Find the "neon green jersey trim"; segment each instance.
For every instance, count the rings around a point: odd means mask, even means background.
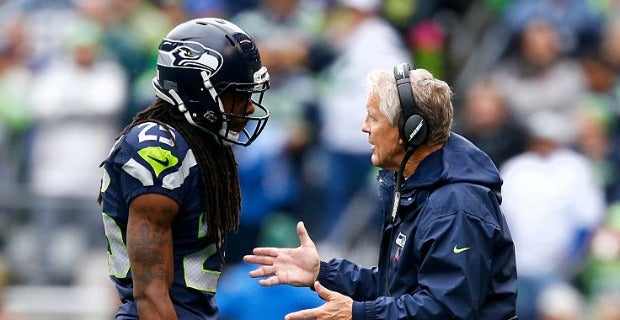
[[[137,152],[153,169],[157,178],[161,172],[176,165],[180,160],[169,151],[158,146],[156,147],[152,146],[141,149]]]

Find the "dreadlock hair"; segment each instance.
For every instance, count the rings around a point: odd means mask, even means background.
[[[221,247],[228,232],[237,232],[239,225],[239,214],[241,206],[240,187],[236,161],[231,147],[220,144],[215,137],[205,133],[202,129],[190,124],[170,103],[158,98],[148,108],[136,114],[131,123],[122,131],[117,140],[134,126],[146,122],[154,122],[169,130],[168,126],[175,128],[186,140],[196,158],[203,188],[202,207],[205,212],[208,232],[207,237],[216,244],[222,262],[224,258]],[[98,200],[101,204],[101,193]]]

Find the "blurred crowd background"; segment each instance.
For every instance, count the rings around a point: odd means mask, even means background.
[[[464,135],[489,154],[504,176],[503,205],[516,247],[519,278],[519,319],[565,319],[620,320],[620,0],[97,0],[1,0],[0,5],[0,283],[2,298],[0,319],[110,319],[117,299],[107,277],[106,246],[97,199],[101,163],[121,129],[155,98],[151,87],[159,41],[175,25],[193,17],[218,16],[237,23],[254,37],[273,81],[263,103],[273,112],[266,130],[250,148],[236,149],[243,192],[241,228],[228,242],[226,270],[221,278],[217,294],[224,320],[281,319],[286,312],[321,304],[315,293],[306,288],[275,287],[262,288],[246,274],[252,267],[240,261],[256,245],[298,246],[294,223],[303,219],[323,258],[346,257],[367,266],[376,265],[381,218],[376,211],[375,176],[367,138],[360,129],[365,113],[366,90],[363,77],[373,68],[391,68],[399,62],[410,61],[447,81],[454,90],[455,132]]]

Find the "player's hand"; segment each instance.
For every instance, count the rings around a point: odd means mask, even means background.
[[[300,320],[305,319],[328,320],[348,320],[352,319],[352,310],[353,300],[349,297],[334,291],[329,290],[324,287],[316,280],[314,287],[316,291],[322,299],[326,301],[326,303],[319,307],[294,312],[286,315],[285,320]]]
[[[300,246],[296,248],[279,248],[267,247],[255,248],[252,255],[247,255],[242,259],[246,262],[260,265],[260,267],[248,273],[252,278],[267,277],[266,279],[262,279],[258,282],[264,286],[269,286],[281,284],[289,284],[295,286],[312,286],[318,275],[320,267],[320,259],[314,243],[309,236],[302,221],[297,223],[297,232],[300,242]]]

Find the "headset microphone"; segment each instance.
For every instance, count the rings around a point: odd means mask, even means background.
[[[403,177],[404,168],[409,159],[415,150],[415,147],[408,147],[405,155],[401,163],[398,171],[396,177],[395,183],[393,204],[391,212],[391,223],[394,223],[398,209],[401,194],[400,189]]]
[[[391,212],[390,221],[386,221],[385,225],[394,224],[398,210],[399,205],[401,196],[400,190],[403,177],[404,168],[409,159],[415,150],[415,146],[408,146],[404,157],[399,167],[399,169],[396,175],[394,191],[393,204]],[[385,259],[383,270],[385,279],[384,288],[385,293],[390,297],[389,286],[388,288],[389,280],[389,263],[390,259]],[[389,244],[392,240],[393,232],[395,227],[396,226],[392,225],[390,229],[388,240],[388,252],[390,252],[390,246]]]

